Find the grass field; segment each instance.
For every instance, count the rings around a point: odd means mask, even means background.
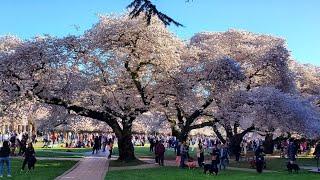
[[[281,171],[285,171],[286,169],[286,164],[288,161],[287,159],[281,158],[267,158],[267,170]],[[316,160],[312,158],[297,158],[297,159],[296,163],[300,165],[298,166],[316,166]],[[246,161],[234,162],[236,161],[231,160],[230,162],[230,166],[234,167],[249,168],[250,168],[250,164]],[[320,180],[320,177],[319,178]]]
[[[154,153],[149,151],[149,147],[147,146],[142,147],[140,146],[134,146],[135,154],[138,157],[150,157],[150,158],[154,157]],[[165,156],[166,159],[169,160],[174,160],[176,157],[176,155],[173,149],[166,149]],[[116,146],[113,150],[113,155],[118,155],[118,149]],[[190,156],[194,156],[196,155],[195,151],[190,151]]]
[[[88,152],[92,151],[92,148],[66,148],[60,147],[56,147],[54,148],[35,148],[36,151],[47,151],[45,150],[49,151],[64,152],[80,153]]]
[[[76,161],[64,161],[44,160],[38,160],[36,164],[35,170],[33,172],[29,172],[25,171],[26,172],[20,172],[23,160],[19,159],[11,159],[11,164],[12,178],[9,179],[18,180],[52,180],[56,177],[62,174],[67,170],[77,163]],[[6,173],[3,179],[8,179],[10,178],[6,178]],[[5,169],[6,171],[6,166]]]
[[[199,169],[193,170],[184,169],[180,169],[175,167],[160,167],[160,168],[133,170],[113,171],[109,172],[105,178],[105,180],[145,180],[202,180],[208,179],[223,180],[258,180],[313,180],[320,179],[320,175],[307,172],[303,171],[298,174],[290,174],[287,172],[265,173],[259,174],[254,172],[232,171],[229,170],[225,171],[221,171],[218,176],[207,175],[203,174],[203,171]]]
[[[56,147],[54,148],[37,148],[35,149],[37,158],[38,157],[53,157],[62,158],[60,157],[67,158],[79,158],[84,157],[84,153],[86,152],[90,152],[91,150],[91,148],[66,148]]]
[[[61,158],[81,158],[85,156],[81,153],[78,154],[70,153],[58,152],[54,152],[47,150],[49,151],[44,150],[42,151],[36,150],[36,157],[44,157]]]

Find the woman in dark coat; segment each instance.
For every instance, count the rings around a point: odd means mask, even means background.
[[[29,145],[28,146],[25,151],[24,156],[25,157],[21,170],[23,171],[25,169],[25,165],[28,164],[28,170],[31,171],[29,170],[34,169],[34,167],[36,160],[35,155],[35,151],[31,142],[27,144]]]
[[[0,178],[4,177],[3,176],[4,163],[5,165],[6,163],[7,169],[7,177],[11,177],[11,165],[9,157],[10,153],[9,141],[5,141],[3,142],[3,146],[0,150]]]
[[[319,166],[320,152],[320,140],[317,144],[316,149],[315,147],[315,152],[313,153],[315,156],[317,160],[317,167],[319,172],[320,170]]]

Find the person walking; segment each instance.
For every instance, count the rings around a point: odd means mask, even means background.
[[[185,166],[185,161],[187,158],[187,151],[188,151],[186,146],[186,142],[184,141],[183,141],[180,147],[180,153],[181,157],[180,164],[180,168],[184,168]]]
[[[317,160],[317,168],[319,172],[320,170],[319,166],[320,152],[320,142],[319,140],[316,146],[315,151],[313,154],[313,156],[314,154]]]
[[[4,177],[3,176],[4,166],[5,163],[7,167],[7,177],[11,177],[11,166],[10,157],[9,159],[10,152],[9,141],[5,141],[3,142],[3,146],[0,150],[0,178]]]
[[[109,152],[108,159],[112,159],[111,158],[113,147],[113,140],[110,138],[108,141],[108,146]]]
[[[256,160],[256,169],[258,173],[262,173],[262,169],[263,171],[265,161],[264,156],[265,156],[264,149],[263,145],[260,145],[255,152]]]
[[[27,138],[26,140],[25,136],[22,136],[22,138],[20,142],[18,140],[19,144],[20,148],[19,146],[19,151],[18,155],[23,155],[25,152],[26,148],[26,144]]]
[[[154,140],[151,136],[150,138],[147,139],[149,139],[150,147],[150,152],[153,152],[154,150],[155,142],[154,144]]]
[[[156,147],[158,146],[159,142],[160,141],[156,140],[154,147],[155,160],[155,164],[158,164],[159,163],[159,159],[158,154]]]
[[[97,136],[95,136],[94,141],[93,150],[92,154],[94,154],[94,151],[97,155],[99,148],[99,137]]]
[[[298,151],[296,144],[294,143],[294,139],[292,139],[294,138],[290,139],[288,149],[288,156],[289,162],[290,164],[294,164],[295,160],[296,162],[297,149]]]
[[[10,139],[11,152],[11,156],[15,156],[16,144],[16,134],[14,133],[12,133]]]
[[[181,158],[181,151],[180,153],[181,147],[181,142],[178,142],[178,143],[175,148],[176,148],[176,163],[179,167],[180,164]]]
[[[222,145],[222,146],[220,150],[220,162],[219,169],[221,170],[223,166],[224,171],[225,170],[227,165],[228,165],[229,161],[229,152],[227,144],[226,144]]]
[[[35,152],[34,148],[32,144],[32,142],[28,143],[28,146],[25,151],[24,156],[25,158],[22,165],[21,171],[24,171],[26,163],[28,165],[28,169],[30,172],[31,168],[34,170],[34,165],[36,160],[35,159]]]
[[[218,165],[220,162],[220,151],[217,146],[216,144],[213,144],[211,156],[212,163],[211,164],[212,168],[216,170],[217,172],[218,170]]]
[[[160,141],[155,148],[156,149],[155,152],[157,153],[158,161],[158,162],[160,166],[164,166],[164,159],[165,147],[163,143],[163,141]]]
[[[199,140],[198,145],[196,149],[196,151],[198,162],[199,167],[202,167],[203,164],[202,164],[204,161],[204,150],[201,140]]]

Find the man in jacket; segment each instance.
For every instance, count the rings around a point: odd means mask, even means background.
[[[315,152],[313,153],[315,156],[317,160],[317,167],[319,172],[320,170],[319,166],[320,152],[320,142],[319,140],[315,149]]]
[[[156,153],[158,157],[158,162],[160,166],[164,166],[164,158],[165,148],[162,141],[160,141],[157,145],[155,149],[156,149]]]

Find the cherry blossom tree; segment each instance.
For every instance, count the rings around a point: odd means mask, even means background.
[[[158,19],[154,18],[148,27],[143,17],[131,19],[126,15],[116,17],[106,16],[101,17],[100,21],[89,30],[81,37],[68,37],[61,39],[46,37],[38,38],[25,42],[20,46],[14,49],[14,53],[6,55],[1,58],[2,64],[1,70],[5,81],[8,85],[7,91],[18,97],[26,97],[43,103],[61,106],[72,113],[106,122],[112,128],[118,139],[119,153],[119,160],[131,160],[135,159],[131,138],[132,130],[132,125],[136,118],[149,110],[153,103],[155,87],[163,78],[163,73],[173,74],[180,60],[179,49],[183,47],[183,43],[172,35]]]
[[[219,121],[214,115],[217,109],[217,104],[221,101],[221,97],[228,96],[238,85],[237,83],[244,79],[243,73],[241,72],[239,64],[235,61],[231,59],[209,59],[211,60],[198,59],[198,57],[185,57],[184,62],[180,67],[180,71],[173,77],[169,77],[162,90],[162,107],[167,119],[171,125],[173,135],[177,137],[180,141],[184,141],[187,139],[188,135],[191,130],[213,125]]]
[[[199,33],[191,38],[190,44],[199,48],[201,52],[199,56],[203,59],[217,58],[217,56],[229,58],[233,59],[239,63],[240,69],[244,72],[245,80],[238,86],[240,90],[250,91],[252,88],[259,87],[274,87],[285,92],[293,92],[295,88],[292,75],[288,67],[289,53],[283,39],[265,35],[261,35],[243,31],[229,30],[230,31],[219,33]],[[217,125],[221,125],[226,131],[226,135],[232,144],[239,145],[244,135],[249,132],[255,129],[254,123],[246,128],[241,128],[243,131],[239,132],[241,124],[238,117],[229,118],[228,111],[223,111],[224,114],[220,115],[221,118],[217,124],[213,126],[216,134],[224,143],[225,141]],[[221,110],[222,106],[221,104],[217,104],[218,110]],[[234,99],[237,101],[241,101],[241,99]]]
[[[313,137],[314,135],[319,133],[320,119],[320,114],[316,107],[307,100],[297,94],[294,95],[283,92],[273,87],[257,87],[249,91],[238,91],[226,99],[222,104],[222,108],[219,114],[223,114],[225,119],[237,119],[242,129],[250,127],[254,123],[255,129],[260,134],[265,136],[266,144],[264,144],[270,148],[266,148],[266,152],[272,153],[273,149],[272,143],[274,132],[281,132],[283,133],[288,132],[302,135],[306,137]]]
[[[309,64],[300,64],[293,60],[289,62],[289,66],[291,70],[292,70],[294,74],[294,78],[297,86],[298,91],[306,98],[311,102],[320,107],[320,68]]]

